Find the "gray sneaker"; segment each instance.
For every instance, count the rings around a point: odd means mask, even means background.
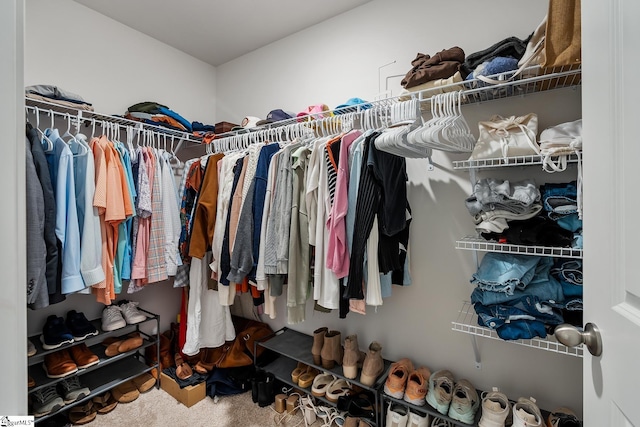
[[[63,400],[56,391],[56,387],[52,385],[53,386],[47,386],[32,393],[33,413],[34,417],[37,418],[47,415],[52,412],[59,411],[65,404]]]
[[[90,394],[90,389],[87,387],[82,385],[78,377],[77,376],[73,376],[64,379],[59,383],[60,391],[66,405],[80,399],[84,398]]]

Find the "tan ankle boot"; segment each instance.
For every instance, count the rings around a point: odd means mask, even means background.
[[[341,333],[338,331],[328,331],[324,337],[324,343],[321,350],[321,357],[322,367],[325,369],[332,369],[337,362],[338,365],[342,364],[343,358],[343,351],[341,343]]]
[[[378,376],[384,372],[384,362],[381,354],[382,346],[374,340],[370,345],[364,361],[360,378],[360,382],[365,385],[370,387],[373,386]]]
[[[351,379],[355,379],[357,376],[361,353],[358,344],[357,335],[353,334],[345,338],[344,348],[343,367],[343,373],[346,378]]]
[[[311,351],[313,358],[314,364],[319,365],[321,364],[321,351],[323,347],[325,334],[329,331],[327,327],[321,327],[323,328],[316,329],[313,334],[313,342]]]

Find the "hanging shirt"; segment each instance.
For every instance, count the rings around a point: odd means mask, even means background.
[[[105,280],[105,274],[102,266],[101,239],[100,222],[98,209],[93,206],[93,202],[95,194],[95,168],[93,154],[86,140],[86,135],[79,134],[70,140],[69,146],[74,155],[74,168],[78,209],[78,217],[81,235],[81,273],[86,285],[92,286]]]
[[[161,150],[160,160],[162,172],[162,203],[163,215],[165,222],[164,226],[165,238],[165,258],[167,273],[168,276],[176,276],[178,266],[182,264],[179,254],[178,244],[181,230],[179,206],[178,198],[172,171],[168,158],[168,153]]]
[[[137,150],[138,177],[136,207],[136,211],[137,215],[134,219],[132,234],[132,259],[133,259],[131,276],[130,291],[134,288],[137,280],[145,280],[147,270],[146,265],[149,242],[152,208],[152,191],[149,170],[150,165],[146,148],[142,147]]]
[[[72,293],[84,289],[85,285],[80,272],[80,234],[77,215],[75,192],[75,181],[73,169],[73,156],[67,144],[61,139],[57,130],[46,129],[45,134],[53,143],[53,152],[46,153],[51,180],[55,185],[54,190],[56,202],[56,234],[62,249],[61,289],[63,294]]]
[[[164,224],[162,201],[162,194],[161,190],[162,186],[161,166],[156,150],[149,149],[149,154],[153,161],[152,209],[150,237],[147,261],[147,277],[148,283],[154,283],[168,279],[167,273],[165,253]]]

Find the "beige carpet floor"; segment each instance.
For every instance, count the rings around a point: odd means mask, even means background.
[[[110,413],[103,415],[98,415],[95,420],[86,425],[92,427],[167,427],[264,427],[271,426],[292,427],[304,427],[305,423],[300,413],[282,423],[278,424],[274,421],[274,416],[282,416],[274,411],[273,406],[261,408],[257,404],[253,403],[250,392],[238,395],[221,397],[215,403],[213,398],[207,397],[189,408],[180,403],[163,390],[155,388],[143,394],[133,402],[125,404],[120,404]],[[312,427],[322,427],[322,422],[318,421]]]

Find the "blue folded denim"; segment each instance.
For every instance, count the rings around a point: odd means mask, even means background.
[[[574,238],[572,244],[572,248],[578,249],[582,249],[583,247],[583,239],[582,230],[580,233],[576,233],[574,234]]]
[[[560,283],[548,274],[542,274],[534,277],[524,290],[516,288],[513,293],[486,291],[476,287],[471,295],[471,303],[479,303],[486,306],[498,304],[505,304],[511,301],[515,301],[523,297],[528,295],[537,297],[541,301],[545,301],[551,304],[563,304],[565,300]]]
[[[565,306],[564,308],[568,311],[582,311],[583,309],[583,299],[581,298],[571,298],[565,302]]]
[[[562,228],[572,232],[575,232],[582,229],[583,224],[577,213],[572,213],[572,214],[557,216],[556,223]]]
[[[554,218],[558,218],[559,215],[565,215],[575,213],[577,212],[577,191],[576,180],[568,183],[548,183],[543,185],[541,189],[541,196],[543,203],[544,209],[548,212],[550,217]]]
[[[506,303],[486,306],[478,303],[474,304],[474,308],[478,316],[482,318],[482,322],[489,327],[495,329],[507,323],[517,320],[536,320],[548,325],[555,325],[563,323],[564,321],[561,311],[563,304],[554,304],[539,300],[536,296],[530,295],[526,295],[514,300]]]
[[[547,334],[545,325],[542,322],[534,320],[515,320],[505,324],[495,329],[498,336],[504,340],[531,339],[536,337],[545,338]],[[487,326],[482,323],[480,317],[478,317],[478,324],[481,326]]]
[[[582,269],[583,265],[582,260],[576,259],[557,259],[550,271],[551,275],[558,280],[561,285],[564,296],[568,299],[572,297],[583,297],[583,274]]]
[[[502,292],[512,296],[515,289],[525,289],[533,278],[540,263],[548,263],[550,269],[552,260],[536,256],[522,255],[518,255],[506,253],[497,253],[489,252],[483,258],[477,271],[472,276],[471,283],[476,284],[478,288],[489,291]]]

